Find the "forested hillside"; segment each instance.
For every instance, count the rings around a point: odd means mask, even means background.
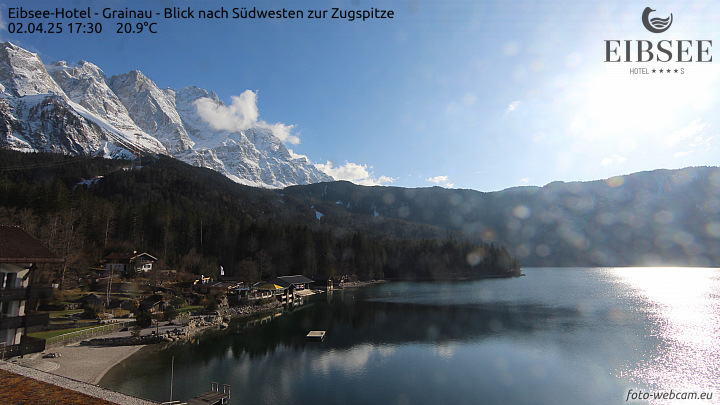
[[[542,187],[520,187],[489,193],[467,190],[445,189],[438,187],[415,189],[392,187],[364,187],[345,182],[339,182],[288,187],[284,193],[309,200],[322,200],[314,206],[333,213],[339,210],[377,218],[396,219],[442,228],[459,238],[504,245],[527,266],[666,266],[670,265],[712,267],[720,266],[720,169],[716,167],[693,167],[675,170],[655,170],[589,182],[555,182]],[[323,219],[329,222],[342,220],[327,214]]]
[[[289,274],[357,275],[361,278],[466,278],[519,273],[519,263],[502,247],[456,240],[451,232],[432,226],[343,212],[340,223],[326,223],[322,213],[305,199],[286,195],[281,192],[242,186],[211,170],[194,167],[168,157],[144,157],[140,168],[130,161],[17,152],[0,149],[0,223],[22,227],[67,261],[55,276],[58,282],[69,284],[98,264],[104,255],[117,251],[146,251],[159,258],[161,267],[197,274],[217,275],[221,264],[228,275],[235,275],[251,281]]]

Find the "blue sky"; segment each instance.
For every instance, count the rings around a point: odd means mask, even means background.
[[[39,54],[44,62],[89,60],[110,76],[137,68],[162,87],[180,88],[191,84],[216,92],[227,105],[248,89],[256,93],[260,120],[292,126],[292,135],[300,141],[286,145],[337,176],[360,183],[413,187],[440,186],[491,191],[525,185],[544,185],[553,181],[581,181],[601,179],[643,170],[719,164],[718,110],[720,50],[710,49],[713,63],[605,63],[605,40],[711,39],[720,49],[720,5],[711,1],[680,2],[592,1],[471,1],[467,0],[335,1],[309,0],[277,1],[66,1],[6,1],[1,5],[3,25],[0,37]],[[165,7],[291,9],[393,9],[395,19],[359,21],[335,20],[156,20],[159,34],[117,35],[115,20],[102,20],[102,34],[9,34],[8,8],[22,6],[31,9],[70,7],[149,9],[162,12]],[[647,5],[657,10],[653,16],[665,17],[673,13],[673,25],[663,34],[651,34],[643,28],[640,17]],[[685,75],[631,75],[629,68],[669,68],[684,67]]]

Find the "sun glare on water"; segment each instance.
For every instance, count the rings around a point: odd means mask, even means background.
[[[619,268],[613,270],[614,275],[633,289],[645,300],[644,307],[653,323],[652,330],[647,332],[658,337],[659,344],[657,350],[645,354],[642,362],[633,369],[625,371],[638,382],[646,384],[650,389],[679,391],[712,392],[718,395],[720,391],[720,324],[720,271],[716,269],[690,268]]]

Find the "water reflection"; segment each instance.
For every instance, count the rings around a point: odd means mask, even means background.
[[[641,269],[614,269],[613,273],[645,300],[643,307],[654,324],[649,334],[658,338],[657,350],[648,351],[646,358],[635,368],[622,370],[636,381],[647,385],[654,390],[712,392],[720,393],[720,348],[717,343],[720,336],[720,273],[715,269],[665,268],[645,268]]]
[[[252,358],[269,354],[281,347],[301,350],[308,346],[315,347],[315,343],[306,341],[305,336],[309,330],[325,330],[330,338],[323,342],[324,350],[352,348],[370,342],[376,345],[395,345],[413,342],[420,343],[445,344],[506,335],[527,335],[539,330],[571,331],[582,322],[577,308],[551,307],[539,304],[489,303],[483,304],[444,306],[413,304],[368,300],[360,296],[361,292],[336,292],[330,301],[317,300],[294,310],[293,314],[278,312],[263,315],[254,319],[233,321],[227,330],[206,333],[190,351],[193,357],[209,361],[214,358],[226,356],[229,351],[234,359],[239,359],[241,355],[247,354]]]
[[[628,388],[717,390],[718,359],[718,305],[720,282],[718,270],[698,271],[686,282],[672,270],[610,269],[528,269],[522,279],[453,283],[394,283],[362,289],[339,291],[318,297],[297,308],[266,314],[248,321],[233,321],[227,330],[208,333],[191,343],[147,350],[108,373],[101,385],[163,402],[169,389],[170,356],[175,356],[176,397],[187,399],[206,390],[210,380],[233,385],[233,403],[349,403],[460,403],[549,404],[580,403],[591,404],[624,403]],[[327,337],[323,343],[307,342],[305,336],[309,330],[327,330]]]

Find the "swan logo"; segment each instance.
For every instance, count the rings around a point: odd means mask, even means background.
[[[713,39],[673,39],[660,36],[654,40],[642,39],[605,39],[605,62],[631,62],[646,63],[650,62],[671,63],[685,63],[690,62],[709,63],[713,62],[711,51]],[[653,33],[660,34],[668,30],[673,23],[673,13],[665,14],[661,11],[660,16],[667,15],[666,18],[651,16],[656,10],[646,6],[642,13],[642,23],[647,30]],[[684,74],[686,65],[669,68],[665,66],[661,69],[630,67],[631,74],[640,71],[644,74],[661,73],[665,75],[677,73]]]
[[[650,18],[650,14],[656,10],[646,7],[643,12],[642,17],[642,22],[645,28],[649,31],[655,33],[661,33],[667,31],[671,26],[673,21],[673,17],[672,12],[668,18]]]

